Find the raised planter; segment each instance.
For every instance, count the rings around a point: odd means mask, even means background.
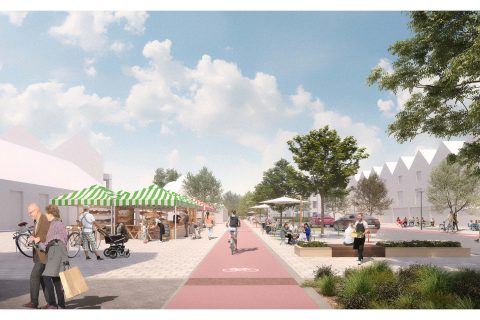
[[[304,257],[331,257],[332,255],[332,248],[330,247],[301,247],[297,245],[294,246],[294,251],[296,255]]]
[[[454,247],[385,247],[385,257],[449,257],[470,257],[470,248]]]

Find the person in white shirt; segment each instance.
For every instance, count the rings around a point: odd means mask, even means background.
[[[357,213],[357,220],[354,224],[353,226],[355,234],[353,246],[353,249],[357,249],[358,251],[358,265],[361,265],[363,262],[363,255],[365,239],[365,233],[368,229],[368,225],[366,221],[364,220],[363,219],[363,213],[359,213],[358,215]]]
[[[352,236],[352,232],[354,231],[353,227],[353,223],[349,223],[349,224],[346,230],[345,231],[344,240],[343,244],[346,245],[353,245],[354,239]]]
[[[89,212],[89,207],[84,207],[84,211],[79,217],[78,221],[82,229],[82,239],[85,256],[87,260],[91,259],[88,254],[88,248],[97,248],[96,240],[93,231],[93,226],[98,227],[95,221],[95,217]],[[103,259],[96,250],[91,250],[96,256],[98,261]]]

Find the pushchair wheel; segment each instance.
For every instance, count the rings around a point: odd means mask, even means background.
[[[118,255],[116,251],[111,251],[109,255],[110,258],[113,259],[117,258]]]
[[[124,255],[126,258],[130,257],[130,252],[131,251],[127,250]]]
[[[105,249],[103,252],[104,256],[109,257],[110,256],[110,252],[109,248]]]

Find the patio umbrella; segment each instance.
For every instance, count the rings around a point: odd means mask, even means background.
[[[267,209],[267,218],[268,216],[268,209],[271,207],[266,204],[262,204],[260,205],[256,205],[258,206],[249,207],[252,209]],[[261,218],[261,213],[260,216]]]
[[[285,204],[301,204],[302,202],[302,200],[292,198],[284,196],[279,198],[263,201],[260,203],[269,204],[280,204],[278,205]],[[282,221],[282,214],[280,217],[280,224]]]

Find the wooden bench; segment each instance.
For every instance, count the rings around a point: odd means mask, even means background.
[[[348,246],[341,244],[329,244],[328,246],[332,248],[332,257],[357,257],[357,250],[353,249],[353,245]],[[374,245],[365,244],[364,249],[364,257],[385,257],[385,247]]]

